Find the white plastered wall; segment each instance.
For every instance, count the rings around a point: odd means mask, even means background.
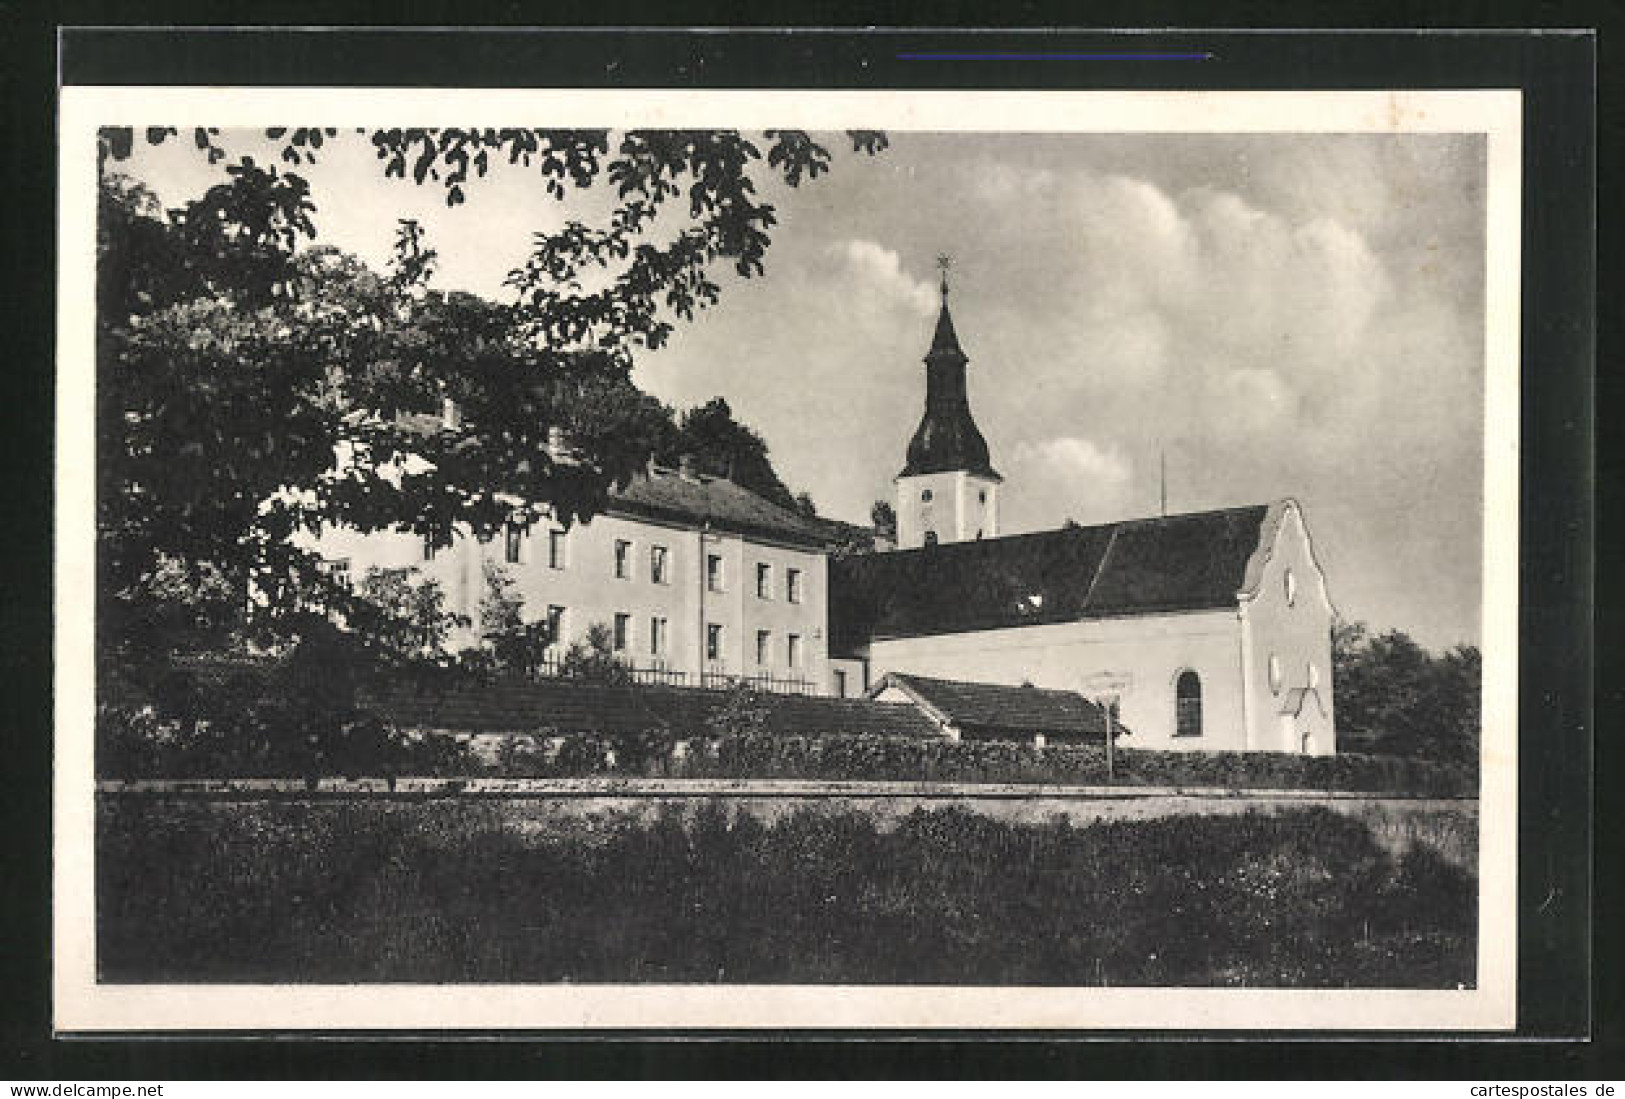
[[[1128,684],[1121,697],[1122,723],[1134,733],[1125,743],[1127,747],[1164,750],[1244,750],[1247,746],[1239,619],[1236,611],[1222,610],[1093,620],[873,641],[870,648],[872,680],[894,671],[966,681],[1085,690],[1092,679],[1107,674],[1126,677]],[[1202,682],[1203,734],[1198,737],[1175,737],[1175,679],[1186,668],[1196,671]]]

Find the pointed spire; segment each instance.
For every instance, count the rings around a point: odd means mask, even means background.
[[[965,357],[957,339],[948,306],[949,287],[948,273],[953,263],[952,257],[946,254],[942,254],[937,257],[937,265],[941,271],[940,290],[942,302],[936,327],[928,357],[946,353],[950,353],[961,358]]]

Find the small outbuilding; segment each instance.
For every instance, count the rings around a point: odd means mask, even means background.
[[[1101,706],[1075,691],[948,680],[892,671],[881,679],[868,693],[867,698],[876,702],[910,704],[927,717],[948,740],[975,739],[1032,740],[1040,747],[1049,741],[1102,743],[1107,729],[1107,714]]]

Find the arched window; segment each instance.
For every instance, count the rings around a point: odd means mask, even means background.
[[[1296,577],[1289,567],[1283,574],[1283,590],[1286,601],[1289,606],[1295,605],[1297,586]]]
[[[1274,693],[1279,693],[1281,689],[1283,680],[1281,663],[1277,654],[1271,653],[1268,659],[1268,678],[1270,690]]]
[[[1202,712],[1201,685],[1199,677],[1193,670],[1186,670],[1180,673],[1176,682],[1176,736],[1193,737],[1202,735]]]
[[[933,530],[927,530],[924,535],[924,544],[928,546],[933,546],[937,544],[938,540],[937,533]]]
[[[933,498],[933,491],[928,488],[921,491],[921,498],[922,502],[931,502]]]

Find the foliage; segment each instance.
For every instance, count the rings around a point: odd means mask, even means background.
[[[523,597],[515,588],[515,582],[501,565],[487,559],[484,565],[485,590],[479,606],[479,617],[483,648],[483,656],[490,672],[522,676],[535,674],[545,663],[548,648],[556,641],[546,619],[527,622],[522,617]]]
[[[630,381],[633,354],[665,344],[675,325],[719,298],[712,268],[726,264],[742,277],[761,273],[775,211],[755,197],[758,181],[777,178],[792,187],[827,170],[829,151],[795,131],[768,131],[766,151],[732,131],[628,132],[448,128],[366,130],[385,177],[441,185],[453,206],[498,162],[539,172],[555,199],[590,188],[607,190],[612,209],[601,226],[570,219],[558,232],[536,235],[528,262],[510,274],[512,304],[426,289],[436,259],[417,224],[403,222],[393,269],[381,276],[330,248],[298,248],[315,234],[316,205],[298,168],[350,133],[327,127],[267,129],[273,164],[230,153],[215,128],[192,129],[192,143],[223,176],[201,196],[170,212],[114,169],[131,155],[137,132],[115,126],[101,131],[98,243],[99,635],[110,663],[127,667],[180,650],[218,647],[222,630],[237,644],[286,645],[311,630],[312,617],[338,617],[359,633],[372,624],[368,611],[299,541],[336,523],[367,532],[395,527],[445,546],[457,532],[489,537],[521,509],[569,522],[596,514],[610,489],[642,469],[669,428],[669,416]],[[544,445],[551,427],[564,427],[576,449],[568,461],[552,461]],[[853,150],[873,154],[886,145],[878,134],[852,133]],[[142,135],[152,145],[181,137],[174,127],[148,127]],[[461,412],[455,427],[439,418],[448,398]]]
[[[413,661],[434,662],[438,660],[452,631],[469,625],[466,618],[448,610],[444,590],[436,580],[421,577],[415,568],[387,568],[371,567],[364,575],[358,589],[359,605],[372,611],[361,641],[383,648],[393,659],[388,663],[405,664]]]
[[[631,683],[631,670],[614,650],[613,635],[610,627],[602,623],[591,624],[583,638],[571,644],[561,659],[559,672],[561,676],[600,684],[623,685]]]
[[[106,796],[98,804],[98,949],[103,981],[742,982],[1051,985],[1451,988],[1474,983],[1476,881],[1423,846],[1394,859],[1359,821],[1321,809],[1069,825],[1004,823],[959,809],[912,812],[887,828],[860,812],[808,808],[770,822],[713,804],[668,809],[649,819],[625,815],[513,819],[514,807],[455,800],[398,804],[203,803]]]
[[[1310,757],[1271,753],[1191,753],[1117,749],[1114,778],[1108,778],[1101,745],[1051,745],[1039,750],[1018,742],[918,740],[876,735],[787,736],[766,731],[768,711],[762,696],[737,688],[702,730],[666,730],[652,737],[547,730],[559,746],[551,752],[534,749],[513,761],[493,760],[493,772],[510,777],[563,777],[590,774],[701,778],[754,778],[844,781],[875,780],[982,783],[1021,783],[1322,790],[1468,798],[1476,793],[1476,774],[1467,765],[1379,756]],[[630,740],[640,741],[634,749],[625,749]]]
[[[1370,750],[1400,755],[1465,762],[1476,760],[1480,734],[1481,660],[1478,648],[1461,644],[1440,655],[1431,654],[1399,629],[1373,635],[1363,624],[1338,622],[1333,632],[1333,673],[1339,736],[1370,745]]]
[[[685,455],[692,457],[697,471],[731,480],[786,509],[799,510],[798,497],[784,484],[771,464],[768,446],[759,433],[736,420],[727,400],[715,396],[706,404],[685,410],[656,450],[656,459],[675,467]]]
[[[885,541],[895,544],[897,536],[897,518],[892,504],[884,500],[877,500],[872,506],[870,514],[871,522],[876,539]]]

